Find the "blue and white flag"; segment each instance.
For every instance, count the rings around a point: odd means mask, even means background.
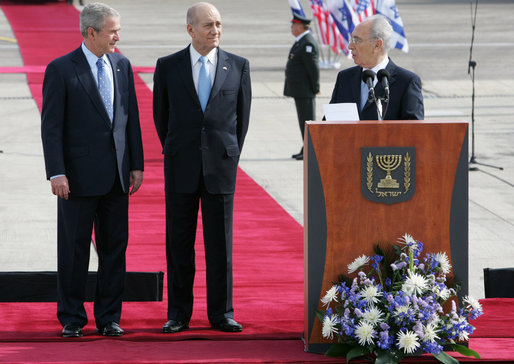
[[[305,13],[304,12],[301,3],[298,1],[300,0],[289,0],[289,4],[291,8],[293,15],[295,14],[305,17]]]
[[[375,0],[376,13],[385,16],[390,22],[393,28],[393,32],[391,38],[391,48],[396,48],[408,53],[409,48],[407,40],[405,34],[402,20],[400,16],[394,0]]]
[[[355,27],[359,24],[359,20],[356,14],[352,8],[349,4],[347,0],[327,0],[327,6],[335,25],[336,25],[342,37],[342,49],[345,54],[349,56],[349,51],[348,46],[350,42],[352,33]]]

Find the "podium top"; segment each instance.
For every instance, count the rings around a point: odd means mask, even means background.
[[[460,124],[468,124],[468,121],[460,120],[368,120],[346,121],[314,121],[306,121],[306,124],[311,125],[351,125],[362,124],[366,125],[371,124],[451,124],[455,123]]]

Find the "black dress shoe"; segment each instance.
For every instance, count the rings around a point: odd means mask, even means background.
[[[188,322],[179,321],[175,320],[169,320],[162,328],[162,332],[165,333],[176,333],[184,330],[189,328]]]
[[[303,152],[302,154],[298,154],[295,158],[297,160],[303,160]]]
[[[234,320],[230,318],[224,318],[223,320],[215,324],[211,324],[211,328],[219,330],[226,332],[241,332],[243,328],[242,329],[242,325],[238,323]]]
[[[293,154],[292,157],[294,159],[298,159],[299,157],[303,157],[303,151],[300,152],[296,154]]]
[[[97,332],[102,335],[105,336],[119,337],[123,335],[124,334],[124,330],[120,327],[118,323],[114,322],[109,322],[109,323],[102,327],[97,329]]]
[[[82,337],[83,335],[82,328],[80,325],[72,324],[68,324],[63,327],[62,333],[62,337],[67,338],[78,337]]]

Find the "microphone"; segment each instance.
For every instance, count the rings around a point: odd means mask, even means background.
[[[381,83],[383,87],[385,92],[384,97],[384,102],[387,103],[389,102],[390,91],[389,88],[389,80],[390,76],[389,72],[385,69],[382,69],[378,71],[377,76],[378,79]]]
[[[375,73],[371,70],[364,70],[362,73],[362,81],[367,84],[369,91],[368,98],[368,102],[372,102],[375,101],[375,94],[374,90],[373,83],[375,77]]]

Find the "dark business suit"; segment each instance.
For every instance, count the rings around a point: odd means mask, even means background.
[[[95,240],[99,259],[98,280],[95,301],[95,316],[97,327],[101,327],[109,322],[120,320],[125,269],[125,253],[128,237],[128,196],[131,170],[143,170],[143,153],[137,103],[131,66],[126,58],[116,53],[107,55],[112,66],[114,93],[114,117],[112,124],[101,98],[91,70],[83,51],[80,47],[74,51],[51,62],[46,69],[43,85],[42,136],[47,178],[58,175],[65,175],[68,180],[70,192],[68,201],[58,197],[58,318],[63,326],[71,324],[83,326],[88,322],[83,303],[88,269],[91,235],[94,222],[95,230]]]
[[[248,128],[251,98],[251,89],[248,60],[226,52],[219,48],[215,78],[206,108],[202,111],[193,80],[189,47],[174,54],[161,58],[157,62],[154,77],[154,119],[157,132],[163,147],[165,184],[167,232],[168,308],[168,319],[189,322],[192,314],[195,267],[194,247],[199,201],[201,202],[207,273],[207,306],[209,320],[213,324],[225,318],[233,318],[232,295],[232,217],[237,168],[246,133]]]
[[[319,76],[319,50],[318,44],[310,32],[293,45],[290,51],[286,66],[285,75],[284,96],[294,97],[301,134],[303,142],[305,120],[315,120],[315,98],[320,89]]]
[[[382,118],[385,120],[424,120],[424,109],[421,82],[420,78],[415,74],[403,68],[396,66],[390,58],[386,68],[390,75],[389,85],[390,91],[390,99],[386,115]],[[330,103],[356,103],[359,110],[359,114],[360,120],[377,120],[378,116],[375,103],[367,102],[363,109],[360,111],[361,99],[361,81],[362,67],[356,66],[339,72]],[[374,87],[376,97],[384,97],[384,89],[380,82]],[[382,106],[384,111],[385,105]]]

